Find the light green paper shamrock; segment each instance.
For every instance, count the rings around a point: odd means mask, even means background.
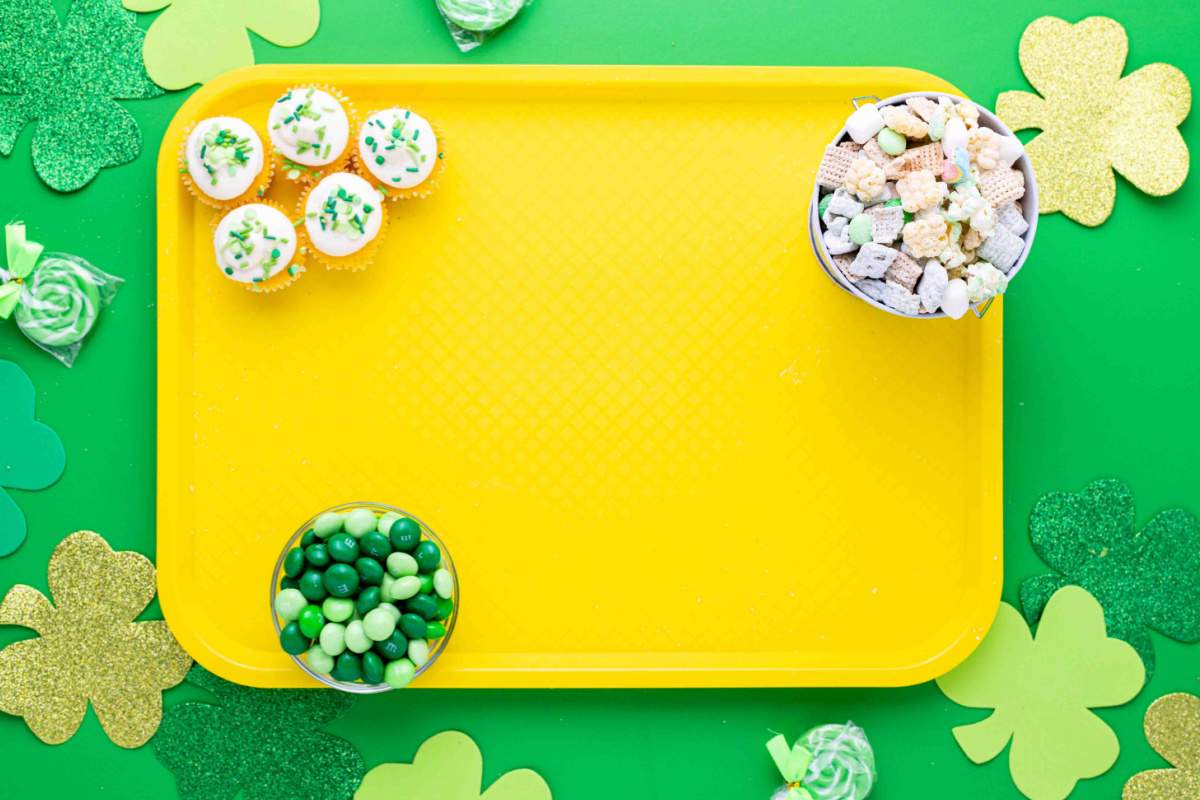
[[[447,731],[432,736],[420,746],[411,764],[382,764],[368,772],[355,796],[355,800],[552,800],[549,787],[539,774],[529,769],[512,770],[502,775],[485,791],[481,791],[483,770],[482,754],[475,743],[466,733]]]
[[[994,714],[980,722],[952,730],[963,752],[976,764],[996,758],[1010,741],[1009,768],[1016,787],[1031,800],[1064,800],[1079,780],[1100,775],[1116,762],[1120,746],[1114,732],[1088,709],[1121,705],[1137,695],[1144,682],[1144,667],[1135,650],[1125,642],[1107,637],[1102,608],[1086,590],[1071,585],[1058,590],[1046,605],[1035,639],[1017,609],[1002,603],[992,628],[978,650],[963,664],[936,682],[950,700],[970,708],[994,708]]]
[[[125,8],[139,12],[152,12],[167,9],[150,25],[143,51],[146,69],[154,82],[166,89],[175,90],[208,81],[226,71],[253,65],[255,61],[248,30],[276,45],[287,47],[303,44],[316,33],[320,16],[319,0],[123,0]]]

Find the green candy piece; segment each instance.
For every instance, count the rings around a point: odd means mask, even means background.
[[[437,603],[437,611],[435,617],[435,619],[444,621],[450,617],[454,609],[454,603],[452,599],[440,599]]]
[[[387,610],[377,607],[366,614],[362,621],[363,629],[369,639],[373,642],[383,641],[389,638],[394,631],[397,623]]]
[[[384,679],[387,684],[395,689],[403,688],[409,684],[415,675],[415,667],[407,658],[403,658],[391,662],[385,667]]]
[[[437,569],[441,562],[441,554],[437,545],[433,542],[427,540],[420,543],[417,547],[414,556],[421,572],[429,573]]]
[[[380,585],[381,595],[385,600],[390,600],[392,588],[395,580],[391,575],[385,572]]]
[[[322,574],[319,570],[309,569],[300,578],[299,590],[310,602],[320,602],[326,597],[327,593]]]
[[[439,639],[446,634],[446,627],[440,622],[434,621],[428,623],[427,628],[426,639],[433,640]]]
[[[370,612],[379,606],[382,600],[381,590],[377,587],[372,586],[364,589],[360,592],[355,603],[355,609],[360,616],[365,616]]]
[[[390,600],[399,601],[407,600],[417,595],[421,591],[422,583],[422,579],[411,575],[396,579],[391,585]]]
[[[434,619],[438,612],[438,600],[431,595],[423,594],[419,594],[406,601],[405,606],[406,611],[418,614],[426,621]]]
[[[326,598],[322,606],[322,612],[326,620],[333,622],[343,622],[351,618],[355,612],[355,602],[347,598],[342,598],[330,597]]]
[[[425,594],[430,594],[434,592],[433,583],[433,578],[432,574],[427,573],[419,575],[420,583],[420,593]]]
[[[433,575],[431,582],[436,593],[440,598],[449,599],[453,593],[453,577],[447,569],[442,568],[437,570]]]
[[[47,255],[42,257],[30,275],[25,278],[13,318],[21,330],[32,340],[49,348],[64,348],[80,342],[90,331],[104,305],[100,291],[100,278],[72,256]]]
[[[404,613],[401,617],[398,626],[402,633],[409,638],[425,638],[427,631],[427,624],[425,619],[421,615],[414,613]]]
[[[310,528],[302,537],[300,541],[300,547],[305,548],[317,541],[316,532]]]
[[[298,589],[300,584],[298,578],[294,578],[284,577],[280,583],[280,589]]]
[[[276,595],[274,605],[275,612],[285,624],[297,620],[301,612],[308,603],[307,598],[296,588],[285,588]]]
[[[526,0],[437,0],[437,6],[446,19],[459,27],[469,31],[480,32],[496,30],[511,21],[522,8]]]
[[[893,198],[884,202],[884,207],[893,207],[902,205],[902,200],[898,198]]]
[[[369,649],[373,646],[373,642],[367,635],[364,629],[362,620],[355,619],[347,624],[345,632],[345,639],[346,647],[351,651],[355,653],[362,653]]]
[[[410,552],[416,548],[420,542],[421,535],[420,526],[413,520],[409,518],[400,518],[393,523],[389,532],[389,538],[392,545],[397,551]]]
[[[301,632],[310,640],[316,638],[322,630],[325,623],[325,619],[320,606],[309,604],[300,613],[297,621]]]
[[[344,527],[347,533],[357,539],[370,531],[376,530],[378,522],[374,512],[366,508],[359,508],[349,512],[344,521]]]
[[[358,541],[352,536],[346,533],[339,533],[331,536],[328,541],[327,546],[330,558],[335,562],[352,563],[359,557],[359,548]]]
[[[385,640],[374,643],[374,649],[390,662],[404,657],[407,651],[408,640],[401,630],[394,630],[392,634]]]
[[[317,517],[313,524],[313,531],[318,538],[325,539],[342,529],[343,525],[343,516],[336,512],[326,512]]]
[[[297,577],[303,573],[305,566],[305,553],[301,548],[297,547],[289,551],[285,557],[283,565],[284,574],[288,577]]]
[[[326,567],[330,562],[330,555],[326,544],[322,543],[314,543],[306,548],[304,552],[304,556],[308,563],[315,567],[322,568]]]
[[[872,234],[873,219],[869,214],[863,213],[855,216],[848,225],[849,238],[854,243],[861,246],[874,240]]]
[[[430,649],[426,640],[422,639],[414,639],[409,642],[407,652],[407,656],[417,669],[428,663]]]
[[[305,652],[310,646],[310,640],[304,635],[296,621],[288,622],[281,630],[279,637],[281,646],[284,651],[292,655],[299,655]]]
[[[831,193],[823,196],[819,202],[818,207],[818,215],[823,218],[833,198],[833,194]]]
[[[904,153],[907,147],[907,140],[903,135],[892,129],[885,127],[878,133],[877,140],[881,150],[888,155],[898,156]]]
[[[363,535],[359,541],[360,550],[365,554],[380,560],[385,560],[392,551],[392,547],[388,537],[376,531],[372,531]]]
[[[336,660],[331,676],[336,680],[346,682],[355,682],[362,678],[362,662],[359,655],[349,652],[343,652]]]
[[[387,557],[387,568],[389,573],[395,578],[399,578],[407,576],[416,575],[419,570],[419,565],[415,558],[407,553],[403,552],[394,552]]]
[[[382,602],[379,606],[379,608],[384,609],[392,618],[394,623],[398,623],[402,613],[399,608],[392,603],[388,602]]]
[[[308,665],[317,672],[322,674],[327,675],[333,670],[335,662],[333,657],[324,652],[319,646],[314,646],[307,651],[305,655]]]
[[[377,532],[386,536],[390,533],[391,527],[395,521],[401,518],[401,515],[395,512],[387,512],[380,516],[376,527]]]
[[[355,568],[348,564],[342,563],[337,563],[330,566],[324,575],[323,584],[328,593],[336,597],[343,598],[353,596],[360,586],[360,578]]]
[[[346,651],[346,644],[345,640],[346,626],[338,623],[327,623],[322,630],[318,638],[319,644],[322,650],[331,657],[335,657]]]
[[[384,673],[385,669],[383,661],[376,653],[368,651],[362,655],[362,679],[364,683],[373,684],[379,684],[384,682]]]
[[[363,584],[376,586],[380,585],[385,574],[384,568],[373,558],[363,556],[359,558],[355,563],[355,568],[359,575]]]

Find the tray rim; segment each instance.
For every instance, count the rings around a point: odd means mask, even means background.
[[[898,667],[771,668],[747,667],[616,669],[604,666],[536,670],[507,667],[498,662],[493,668],[461,669],[447,681],[432,672],[419,688],[698,688],[801,687],[893,687],[915,685],[941,676],[962,662],[979,646],[994,620],[1001,598],[1003,563],[1003,369],[1002,301],[988,315],[1000,323],[999,346],[990,349],[980,334],[980,462],[981,499],[991,510],[980,513],[981,537],[993,539],[995,556],[980,563],[981,588],[972,595],[978,599],[958,637],[930,656]],[[195,112],[226,93],[251,86],[309,80],[318,73],[324,82],[362,79],[362,72],[371,71],[371,80],[431,80],[462,85],[519,82],[544,86],[611,85],[627,92],[629,87],[655,85],[702,86],[723,85],[768,93],[813,83],[813,77],[826,85],[847,87],[847,100],[868,75],[886,71],[893,79],[905,78],[965,96],[958,88],[929,72],[903,67],[865,67],[677,65],[269,64],[232,70],[199,87],[178,109],[161,139],[156,169],[157,267],[170,262],[171,229],[183,224],[174,206],[165,214],[160,198],[178,187],[176,143]],[[170,269],[157,271],[156,363],[156,546],[160,576],[177,562],[162,555],[175,549],[161,532],[177,528],[178,512],[162,487],[179,485],[181,453],[161,448],[161,442],[177,440],[180,427],[168,397],[178,389],[181,369],[176,360],[163,358],[164,351],[178,352],[179,341],[169,323],[178,323],[177,285]],[[284,682],[271,679],[280,673],[231,660],[187,624],[171,631],[197,662],[224,678],[247,685],[268,688],[318,688],[322,685],[299,673]],[[187,602],[175,597],[174,581],[158,581],[158,596],[164,619],[187,617],[180,609]],[[545,675],[604,676],[599,679],[545,681]]]

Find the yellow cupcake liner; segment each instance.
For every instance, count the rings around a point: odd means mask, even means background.
[[[297,206],[296,217],[297,223],[296,228],[310,256],[329,270],[336,271],[361,271],[370,266],[387,233],[389,220],[386,204],[380,204],[379,210],[382,215],[380,229],[374,239],[358,251],[346,256],[335,256],[324,253],[314,245],[307,232],[307,223],[306,208],[308,199],[316,185],[307,188],[301,196]]]
[[[261,146],[265,149],[263,156],[263,167],[258,177],[243,194],[227,200],[219,200],[208,195],[198,186],[191,176],[187,163],[186,145],[190,136],[198,122],[193,122],[184,129],[179,143],[177,160],[181,180],[191,195],[203,204],[221,211],[228,211],[246,203],[255,201],[264,197],[274,178],[276,162],[270,143],[270,139],[257,127],[247,122],[259,137]]]
[[[260,204],[272,207],[293,221],[294,234],[296,238],[296,252],[290,265],[267,280],[256,283],[240,284],[248,291],[255,293],[272,293],[288,287],[295,283],[306,270],[305,258],[308,253],[307,240],[301,227],[296,227],[294,220],[283,206],[273,200],[262,198],[256,198],[244,202],[228,210],[223,214],[215,216],[211,221],[210,226],[214,234],[225,216],[239,207],[252,204]],[[232,279],[231,283],[241,283]],[[214,250],[214,261],[217,256]]]
[[[372,172],[364,161],[359,145],[363,126],[367,125],[367,120],[374,114],[387,109],[377,109],[366,114],[354,134],[352,152],[352,165],[351,170],[372,184],[389,201],[427,198],[437,189],[440,176],[445,167],[445,141],[441,130],[430,121],[430,125],[438,142],[437,159],[432,171],[422,183],[408,189],[398,189],[383,182]]]
[[[355,146],[354,136],[360,125],[360,119],[353,101],[343,92],[328,84],[313,83],[290,87],[290,91],[312,88],[327,92],[342,104],[347,116],[349,129],[347,144],[342,154],[328,165],[310,166],[296,163],[287,158],[275,148],[268,135],[268,140],[276,168],[282,178],[288,181],[305,185],[314,185],[327,176],[336,172],[349,171]]]

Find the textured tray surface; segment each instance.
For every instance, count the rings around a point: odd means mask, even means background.
[[[909,322],[876,311],[837,288],[816,265],[806,238],[806,201],[821,149],[844,122],[850,96],[953,87],[927,74],[900,69],[276,66],[233,72],[202,88],[184,105],[165,136],[159,172],[159,580],[163,610],[180,641],[202,664],[230,679],[258,686],[310,685],[274,642],[267,604],[270,571],[290,532],[317,509],[351,500],[376,500],[410,509],[448,542],[461,575],[463,604],[455,639],[422,686],[595,686],[888,685],[928,680],[966,657],[991,621],[1001,584],[1001,306],[983,320]],[[374,267],[359,275],[313,270],[285,292],[258,297],[225,280],[211,263],[210,211],[191,200],[177,179],[174,156],[186,124],[227,112],[257,120],[285,86],[317,79],[338,85],[364,111],[400,102],[420,110],[440,127],[449,161],[433,198],[389,206],[391,233]]]

